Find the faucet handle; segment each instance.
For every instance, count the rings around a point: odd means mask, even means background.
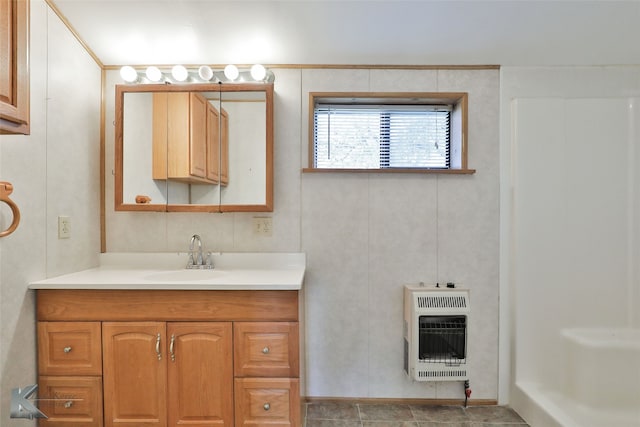
[[[211,267],[213,267],[212,258],[212,254],[211,252],[207,252],[206,265],[206,266]]]

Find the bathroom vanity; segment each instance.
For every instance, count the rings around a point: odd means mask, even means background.
[[[41,410],[50,418],[40,421],[40,426],[116,426],[129,427],[190,425],[195,426],[300,426],[300,402],[302,281],[304,276],[304,254],[213,254],[215,270],[183,270],[184,254],[164,254],[165,259],[181,260],[181,267],[156,260],[134,268],[116,263],[120,254],[105,254],[103,265],[98,268],[30,284],[37,294],[39,396]]]

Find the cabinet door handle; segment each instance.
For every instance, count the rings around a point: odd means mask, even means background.
[[[63,352],[66,353],[70,353],[72,351],[72,347],[71,346],[67,346],[63,348]]]
[[[161,335],[159,332],[157,335],[156,342],[155,351],[156,349],[157,358],[158,360],[162,360],[161,350],[160,349],[161,339]]]
[[[265,355],[270,353],[270,350],[268,346],[266,346],[262,349],[262,353],[265,354]]]
[[[175,335],[172,334],[170,344],[170,355],[172,362],[175,362],[174,343],[175,345]]]
[[[73,405],[73,401],[67,401],[64,403],[64,407],[68,409],[72,407]]]
[[[263,407],[265,411],[269,411],[270,409],[270,405],[269,403],[265,403],[263,406]]]

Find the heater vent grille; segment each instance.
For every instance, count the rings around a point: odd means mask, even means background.
[[[466,295],[446,295],[442,296],[438,295],[431,295],[427,296],[417,296],[417,307],[422,309],[427,308],[468,308],[468,303]]]
[[[426,379],[446,378],[449,379],[458,378],[465,379],[467,378],[467,374],[466,370],[446,371],[431,370],[429,371],[418,371],[417,373],[419,378]]]

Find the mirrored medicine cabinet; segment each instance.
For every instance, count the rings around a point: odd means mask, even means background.
[[[269,212],[273,210],[273,83],[214,84],[154,84],[116,85],[115,118],[115,211],[200,212]]]

